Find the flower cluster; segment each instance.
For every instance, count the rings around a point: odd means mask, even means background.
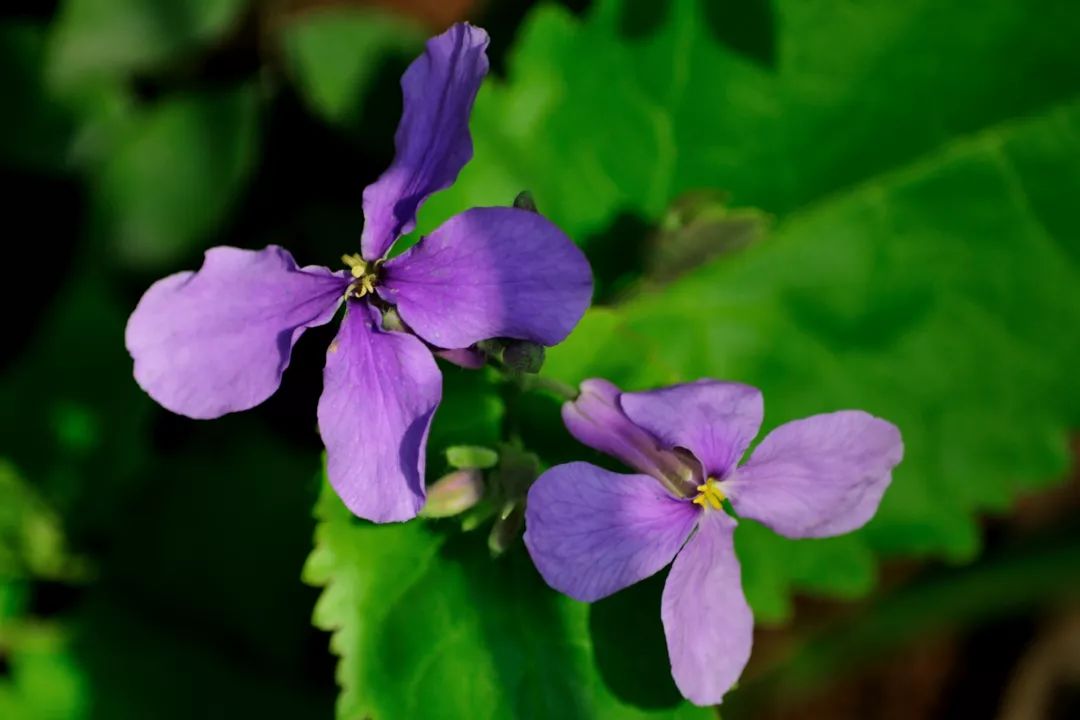
[[[166,409],[194,418],[212,418],[258,405],[275,392],[303,330],[328,323],[345,306],[341,327],[327,354],[317,422],[327,450],[328,480],[352,513],[379,523],[413,519],[425,504],[425,449],[429,428],[441,398],[442,380],[434,355],[468,366],[477,366],[476,343],[500,338],[554,346],[579,322],[592,296],[592,274],[584,255],[554,224],[525,207],[472,208],[452,218],[400,255],[389,257],[394,242],[414,229],[416,212],[427,196],[452,184],[472,153],[468,117],[487,67],[485,32],[461,23],[434,39],[403,75],[404,111],[395,139],[396,157],[388,170],[363,192],[364,227],[359,252],[344,255],[344,270],[298,266],[287,251],[275,245],[256,252],[221,246],[208,251],[201,270],[168,276],[149,287],[130,318],[125,338],[138,384]],[[625,393],[605,380],[593,379],[563,409],[564,424],[579,441],[623,461],[636,472],[620,475],[581,461],[553,467],[536,479],[527,493],[525,544],[540,573],[553,588],[584,602],[596,601],[672,565],[660,606],[673,676],[681,692],[695,704],[718,704],[742,672],[751,651],[753,617],[742,592],[734,542],[735,517],[751,518],[790,538],[819,538],[852,531],[873,517],[904,451],[898,428],[861,411],[842,411],[790,422],[771,431],[740,464],[764,417],[760,391],[738,383],[702,380],[647,392]],[[479,497],[478,473],[463,471],[444,482],[439,512],[464,508]]]

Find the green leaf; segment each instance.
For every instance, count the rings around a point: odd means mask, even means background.
[[[190,52],[219,37],[237,22],[247,4],[246,0],[65,0],[53,28],[50,71],[55,83],[64,87],[109,75],[118,75],[153,70],[180,54]]]
[[[44,77],[43,66],[45,51],[44,31],[42,27],[29,23],[6,23],[0,26],[0,67],[4,67],[5,79],[0,88],[0,104],[5,110],[0,116],[0,157],[7,163],[28,168],[55,170],[64,168],[67,148],[72,130],[72,120],[55,101]]]
[[[305,581],[325,588],[313,614],[316,626],[334,632],[330,646],[341,658],[337,674],[342,689],[337,708],[338,718],[382,717],[567,719],[582,718],[711,718],[712,711],[683,704],[672,710],[679,697],[666,694],[664,708],[653,712],[638,709],[614,697],[594,667],[588,607],[549,591],[519,544],[496,562],[489,557],[486,546],[474,534],[442,535],[423,523],[377,526],[355,520],[327,485],[317,506],[316,546],[303,570]],[[647,677],[631,677],[643,684],[672,686],[663,655]],[[622,628],[621,636],[630,644],[641,631],[634,625]],[[649,610],[654,623],[659,625],[659,599]]]
[[[954,560],[970,559],[978,549],[977,513],[1004,510],[1016,495],[1044,487],[1067,468],[1067,429],[1076,426],[1079,389],[1074,368],[1080,337],[1062,329],[1080,326],[1080,279],[1077,250],[1080,220],[1068,207],[1080,189],[1080,98],[1025,122],[1003,124],[955,141],[923,160],[788,218],[769,239],[736,256],[703,267],[659,294],[644,295],[619,308],[593,310],[568,342],[552,350],[545,371],[567,382],[601,374],[631,389],[707,376],[740,379],[764,389],[768,427],[810,414],[848,407],[862,408],[899,424],[907,451],[876,518],[859,534],[821,541],[787,542],[745,521],[737,536],[747,592],[760,619],[775,620],[787,614],[789,594],[796,589],[852,596],[871,588],[874,553],[938,554]]]
[[[26,483],[10,463],[0,458],[0,582],[33,577],[55,580],[78,580],[87,576],[86,560],[69,556],[59,517],[45,502],[31,485]]]
[[[731,28],[761,17],[761,2],[598,0],[583,19],[551,4],[531,13],[510,56],[508,82],[489,81],[481,91],[472,120],[475,156],[454,187],[426,202],[419,227],[427,230],[466,206],[507,204],[522,189],[531,189],[542,212],[583,243],[623,211],[655,222],[676,197],[701,187],[728,190],[734,207],[757,207],[777,216],[918,158],[957,135],[1036,112],[1074,92],[1080,64],[1074,41],[1080,31],[1080,15],[1069,0],[989,0],[978,7],[924,0],[878,0],[841,4],[802,0],[774,0],[775,20],[763,24],[760,52],[748,54],[726,38]]]
[[[246,86],[237,90],[170,98],[146,111],[126,128],[100,169],[95,188],[94,206],[104,230],[123,260],[140,268],[163,268],[173,265],[179,258],[204,244],[210,234],[218,228],[240,196],[255,163],[258,146],[258,101],[254,87]]]
[[[5,658],[8,668],[0,680],[0,717],[16,720],[78,720],[89,716],[90,704],[87,683],[71,654],[69,637],[63,629],[51,624],[25,622],[11,623],[0,622],[0,654]],[[12,588],[0,580],[0,597]]]
[[[414,55],[422,48],[424,36],[423,29],[397,15],[376,10],[341,6],[306,12],[291,20],[282,31],[283,42],[293,78],[313,111],[323,117],[338,124],[349,125],[357,121],[371,83],[387,55],[398,54]]]

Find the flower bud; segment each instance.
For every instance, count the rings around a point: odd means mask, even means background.
[[[545,358],[545,349],[542,345],[528,341],[513,340],[508,342],[503,351],[502,358],[505,365],[512,370],[525,373],[534,374],[539,372],[543,365]]]
[[[513,202],[513,207],[530,211],[530,212],[539,213],[531,192],[526,190],[519,193],[515,198]]]
[[[483,474],[477,469],[456,470],[443,476],[428,487],[427,500],[420,514],[428,518],[444,518],[459,514],[473,507],[482,499],[484,492]]]

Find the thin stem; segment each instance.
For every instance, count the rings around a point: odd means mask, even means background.
[[[510,377],[517,383],[522,390],[528,392],[533,391],[549,394],[562,401],[574,401],[579,394],[577,389],[567,383],[551,378],[521,373],[510,373]]]

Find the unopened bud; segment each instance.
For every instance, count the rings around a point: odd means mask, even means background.
[[[520,209],[527,210],[535,213],[539,213],[531,192],[527,191],[522,191],[514,198],[513,207]]]
[[[502,357],[504,363],[508,368],[520,372],[534,374],[539,372],[543,365],[545,358],[545,349],[543,345],[528,341],[515,340],[509,342],[504,349]]]
[[[486,447],[465,445],[448,447],[446,451],[447,462],[456,469],[488,469],[494,467],[499,461],[498,453]]]
[[[473,507],[483,498],[484,486],[482,474],[478,469],[453,471],[429,485],[426,503],[421,512],[422,516],[430,518],[444,518],[459,514]]]

